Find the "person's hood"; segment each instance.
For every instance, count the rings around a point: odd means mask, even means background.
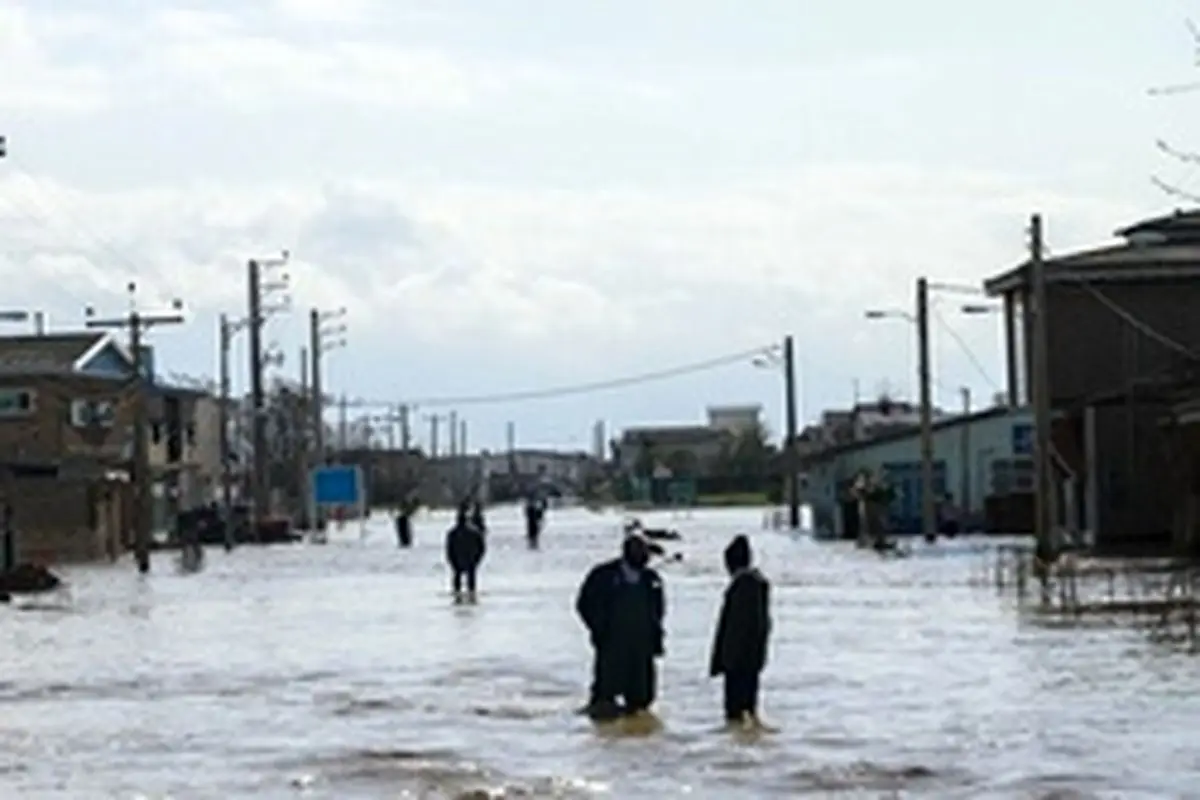
[[[737,535],[724,550],[724,561],[728,572],[732,575],[750,568],[752,563],[752,552],[748,538],[744,535]]]

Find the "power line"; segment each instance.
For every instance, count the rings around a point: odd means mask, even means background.
[[[1144,335],[1192,361],[1200,362],[1200,356],[1194,351],[1157,330],[1109,298],[1087,281],[1081,281],[1083,288],[1109,310]]]
[[[673,367],[611,379],[536,389],[473,395],[449,396],[436,396],[404,400],[405,404],[424,408],[491,405],[549,399],[607,391],[699,373],[738,363],[744,363],[757,356],[772,352],[774,346],[766,345],[700,361],[693,362]],[[348,401],[347,405],[351,407],[392,407],[398,401],[394,398],[379,401],[358,399]]]
[[[1000,391],[998,383],[993,379],[969,346],[953,327],[949,325],[936,307],[933,309],[935,318],[939,325],[955,342],[978,373],[996,392]]]

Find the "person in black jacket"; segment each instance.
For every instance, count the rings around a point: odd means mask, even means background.
[[[759,571],[751,566],[751,549],[747,536],[737,535],[724,551],[724,560],[732,579],[726,590],[719,617],[710,663],[711,677],[724,676],[724,708],[727,721],[749,723],[756,722],[760,675],[765,666],[771,625],[769,610],[769,582]]]
[[[455,525],[447,532],[445,545],[447,561],[452,571],[452,589],[457,603],[464,599],[463,592],[464,582],[467,590],[466,600],[474,601],[476,597],[476,575],[478,567],[486,552],[486,544],[484,535],[470,520],[470,506],[464,502],[459,508]]]
[[[587,712],[595,720],[613,719],[648,709],[656,698],[656,672],[655,659],[663,654],[665,602],[662,580],[656,571],[648,566],[649,554],[646,541],[639,536],[626,536],[620,558],[600,564],[589,571],[578,593],[576,609],[588,632],[594,652],[593,678]]]

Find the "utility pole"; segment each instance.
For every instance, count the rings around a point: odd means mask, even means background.
[[[262,345],[261,340],[263,317],[261,307],[261,272],[259,262],[252,259],[248,263],[249,360],[251,397],[252,461],[251,493],[252,497],[252,531],[256,539],[259,534],[261,525],[267,515],[267,457],[266,426],[264,402]]]
[[[972,398],[970,388],[965,386],[960,389],[962,404],[962,412],[964,419],[961,429],[960,454],[961,471],[959,496],[960,522],[964,522],[970,511],[971,501],[971,456],[970,433],[971,423],[967,418],[972,414]]]
[[[252,501],[252,529],[254,536],[258,537],[261,525],[269,513],[268,454],[265,401],[263,384],[264,370],[264,355],[262,345],[262,330],[268,316],[267,311],[283,309],[265,309],[263,303],[265,294],[287,288],[287,277],[285,273],[282,283],[264,286],[262,280],[264,269],[282,266],[287,263],[290,254],[284,250],[280,258],[264,260],[250,259],[247,264],[249,349],[253,462],[251,487]]]
[[[345,453],[348,449],[349,440],[348,413],[348,399],[344,391],[339,398],[339,459],[344,461]]]
[[[150,570],[150,552],[152,519],[150,469],[147,441],[147,418],[146,397],[147,381],[142,342],[144,333],[155,326],[184,323],[184,318],[179,312],[183,302],[177,299],[172,302],[174,313],[164,314],[144,314],[137,311],[135,303],[136,283],[130,282],[127,287],[130,298],[130,312],[124,317],[105,319],[93,319],[94,310],[90,307],[85,310],[87,328],[121,328],[129,331],[133,371],[132,384],[133,426],[132,482],[133,486],[133,516],[135,523],[135,555],[139,572],[146,575]]]
[[[336,348],[346,346],[346,324],[342,323],[331,327],[322,327],[324,323],[344,318],[347,312],[344,307],[331,311],[321,311],[314,306],[309,313],[309,346],[311,362],[310,370],[313,396],[312,421],[314,432],[315,463],[319,464],[325,462],[326,454],[324,416],[323,357],[327,352]]]
[[[1049,560],[1053,554],[1051,537],[1055,518],[1053,468],[1050,454],[1052,443],[1051,431],[1052,417],[1048,362],[1048,336],[1047,299],[1042,220],[1040,214],[1033,214],[1030,221],[1030,252],[1029,273],[1033,298],[1033,364],[1031,385],[1033,405],[1035,437],[1034,457],[1035,479],[1035,535],[1037,556],[1044,562]]]
[[[440,423],[443,417],[435,413],[426,416],[430,426],[430,460],[436,460],[438,456],[438,436]]]
[[[514,422],[510,421],[506,424],[506,445],[507,451],[509,472],[510,476],[514,476],[517,472],[516,457],[516,428]]]
[[[298,506],[295,510],[294,519],[304,520],[305,524],[311,526],[313,521],[307,519],[309,484],[307,477],[308,467],[312,459],[311,449],[312,437],[309,433],[311,415],[309,406],[311,401],[309,373],[310,363],[308,348],[301,345],[299,349],[300,394],[292,415],[291,421],[293,428],[295,449],[294,458],[295,480],[294,487]]]
[[[323,411],[323,392],[321,375],[322,345],[320,331],[320,311],[316,308],[311,308],[309,316],[310,359],[311,357],[310,374],[313,402],[311,406],[314,450],[314,466],[324,462],[325,455]]]
[[[800,528],[800,497],[795,450],[798,431],[794,343],[793,335],[785,335],[783,343],[783,361],[785,388],[785,454],[786,475],[785,477],[790,526],[792,530]]]
[[[916,280],[916,320],[920,393],[921,508],[922,533],[929,541],[937,537],[937,500],[934,483],[934,465],[929,328],[929,288],[927,278],[921,277]]]
[[[230,353],[233,336],[247,324],[245,319],[233,321],[229,320],[226,314],[220,314],[218,336],[219,344],[219,413],[222,503],[225,535],[225,550],[232,550],[234,543],[234,534],[231,516],[232,502],[232,451],[229,434],[231,402]]]
[[[410,407],[406,404],[399,405],[399,418],[401,441],[401,448],[403,453],[407,454],[410,449],[411,443],[410,414]]]

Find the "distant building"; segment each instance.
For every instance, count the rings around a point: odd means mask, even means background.
[[[762,410],[762,405],[746,405],[742,406],[716,406],[707,408],[708,422],[708,428],[724,431],[736,435],[752,432],[760,428],[762,424],[761,418]]]
[[[823,448],[870,441],[880,437],[918,428],[920,424],[920,405],[883,397],[874,401],[857,403],[850,409],[824,411],[820,423],[806,427],[799,436],[801,452],[810,452]],[[934,408],[931,415],[934,421],[947,418],[943,411]]]
[[[638,474],[647,475],[683,472],[695,476],[708,475],[723,456],[734,446],[739,436],[759,430],[762,426],[760,405],[716,406],[707,409],[708,425],[684,425],[639,427],[625,429],[617,443],[619,471],[629,475]]]

